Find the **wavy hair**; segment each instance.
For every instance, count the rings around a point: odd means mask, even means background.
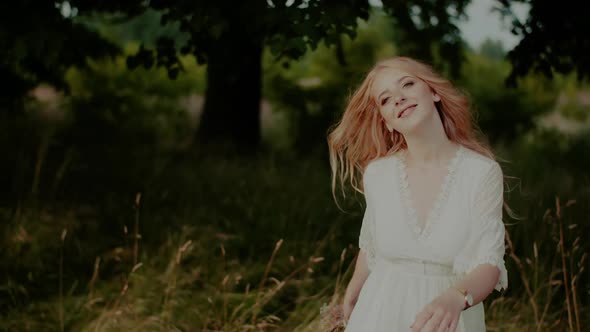
[[[366,167],[370,161],[392,154],[407,147],[404,137],[397,131],[389,132],[381,118],[376,101],[370,93],[377,73],[384,68],[393,68],[402,70],[413,75],[427,84],[431,90],[440,96],[440,101],[435,103],[446,134],[450,140],[473,150],[491,159],[495,159],[493,154],[487,145],[478,138],[479,130],[475,124],[472,114],[470,102],[466,95],[453,86],[451,82],[433,70],[429,65],[407,57],[393,57],[379,62],[370,70],[361,84],[350,97],[346,108],[339,122],[330,129],[328,136],[328,142],[332,175],[332,192],[335,199],[337,183],[341,186],[343,196],[345,196],[344,188],[347,180],[356,191],[363,193],[362,176]]]

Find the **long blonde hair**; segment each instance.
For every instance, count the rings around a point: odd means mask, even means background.
[[[340,184],[343,196],[346,180],[358,192],[363,192],[362,175],[370,161],[396,152],[407,147],[406,143],[402,135],[398,131],[389,132],[381,118],[377,104],[371,94],[371,89],[377,73],[384,68],[392,68],[404,70],[425,82],[441,99],[436,104],[447,137],[452,141],[462,145],[494,160],[493,152],[477,137],[478,131],[471,113],[469,100],[466,96],[453,86],[451,82],[437,73],[428,65],[407,57],[394,57],[377,63],[368,73],[366,77],[357,89],[351,96],[341,119],[330,131],[328,135],[328,142],[332,175],[332,191],[335,198],[336,185]]]

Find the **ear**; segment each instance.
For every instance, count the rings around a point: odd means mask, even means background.
[[[441,99],[439,95],[435,93],[433,93],[433,98],[434,102],[439,102]]]

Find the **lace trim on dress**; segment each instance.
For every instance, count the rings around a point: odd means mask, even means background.
[[[409,225],[419,239],[423,240],[429,237],[433,223],[439,219],[440,211],[449,194],[449,190],[456,177],[456,171],[459,161],[464,153],[464,149],[462,145],[459,145],[454,157],[452,158],[447,167],[447,173],[443,181],[442,186],[424,223],[424,229],[420,228],[417,217],[410,194],[407,171],[406,158],[406,151],[404,150],[400,155],[398,166],[401,184],[401,191],[404,198],[405,206],[408,216]]]
[[[364,251],[366,256],[366,260],[369,271],[373,270],[374,267],[376,262],[376,257],[374,247],[374,243],[371,235],[364,233],[361,237],[360,235],[359,244],[359,248],[363,250]]]
[[[508,280],[507,271],[503,257],[499,257],[490,255],[480,258],[475,261],[471,262],[460,261],[453,264],[453,272],[459,274],[466,274],[470,272],[474,269],[479,265],[484,264],[490,264],[496,266],[500,271],[500,276],[498,282],[494,288],[499,291],[503,289],[507,289],[508,285]]]

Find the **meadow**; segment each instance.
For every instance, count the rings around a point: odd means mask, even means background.
[[[125,54],[109,60],[90,61],[87,69],[67,69],[68,95],[46,87],[27,97],[23,114],[0,113],[0,181],[5,189],[0,194],[0,246],[3,258],[0,264],[0,331],[329,331],[320,313],[340,301],[354,265],[364,204],[363,196],[348,189],[345,197],[338,195],[341,210],[333,199],[325,133],[343,109],[346,98],[362,74],[377,59],[397,54],[388,20],[378,15],[368,23],[360,25],[356,40],[343,39],[342,51],[349,65],[338,64],[334,50],[323,46],[285,67],[273,61],[266,50],[263,66],[262,143],[258,151],[247,153],[228,145],[201,145],[194,137],[205,87],[205,67],[183,57],[185,71],[171,81],[163,70],[128,69],[124,58],[138,49],[138,43],[125,41]],[[587,122],[588,106],[575,99],[589,88],[587,83],[572,76],[556,75],[551,80],[531,73],[513,89],[503,85],[511,66],[498,56],[502,48],[490,41],[479,50],[466,50],[461,76],[452,79],[472,97],[477,120],[504,170],[508,290],[491,295],[485,302],[488,331],[585,331],[590,324],[590,278],[587,267],[590,250],[590,130]],[[562,115],[587,129],[572,133],[544,124],[539,120],[549,113]],[[116,39],[116,31],[106,27],[101,32]]]

